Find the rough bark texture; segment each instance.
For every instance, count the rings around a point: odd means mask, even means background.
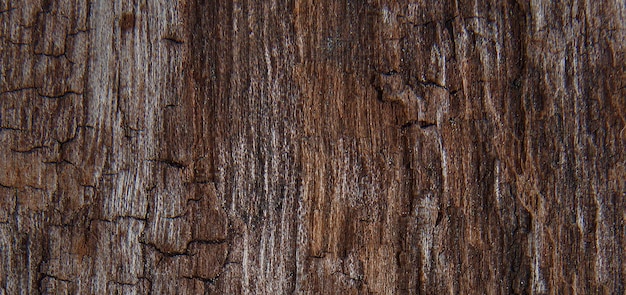
[[[626,293],[626,6],[622,0],[584,1],[457,0],[453,1],[346,1],[324,0],[268,1],[174,1],[2,0],[0,12],[0,294],[622,294]]]

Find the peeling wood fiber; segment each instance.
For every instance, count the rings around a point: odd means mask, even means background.
[[[623,1],[471,0],[430,1],[412,0],[174,1],[0,0],[0,294],[622,294],[626,293],[626,6]]]

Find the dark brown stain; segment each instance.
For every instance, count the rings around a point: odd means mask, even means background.
[[[41,3],[41,5],[42,11],[47,13],[52,11],[53,5],[53,1],[51,0],[43,0]]]
[[[119,23],[120,29],[124,32],[134,29],[135,25],[135,16],[134,14],[129,12],[124,12],[120,18]]]

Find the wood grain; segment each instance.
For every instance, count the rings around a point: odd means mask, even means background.
[[[494,1],[490,0],[418,1],[375,0],[363,1],[296,0],[292,1],[166,1],[0,0],[0,294],[578,294],[624,294],[626,288],[626,8],[621,1]]]

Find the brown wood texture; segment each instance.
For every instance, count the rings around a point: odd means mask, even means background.
[[[517,0],[373,1],[297,0],[175,1],[157,0],[1,0],[0,11],[0,294],[626,294],[626,5],[623,0],[579,1]]]

